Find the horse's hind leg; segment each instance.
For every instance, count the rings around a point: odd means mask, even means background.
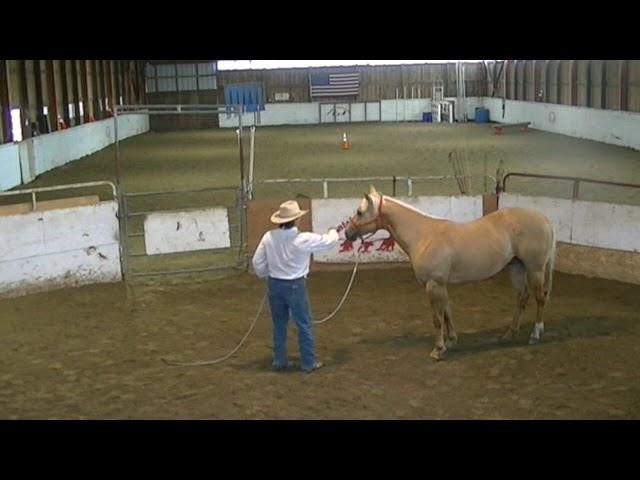
[[[535,272],[531,272],[528,276],[529,286],[535,297],[537,305],[536,322],[529,338],[529,344],[535,344],[539,343],[544,332],[544,324],[542,318],[543,310],[547,302],[548,298],[547,292],[545,290],[545,271],[537,271]]]
[[[445,332],[446,339],[445,342],[445,347],[449,348],[453,347],[457,342],[458,338],[453,325],[452,318],[451,307],[449,301],[444,310],[444,318],[446,331]]]
[[[520,260],[517,260],[508,266],[512,284],[516,292],[516,307],[513,315],[512,324],[502,338],[505,340],[512,340],[516,338],[519,332],[521,315],[524,310],[529,299],[529,289],[527,283],[527,278],[525,266]]]
[[[445,311],[448,304],[448,294],[445,286],[438,283],[431,279],[426,285],[426,289],[432,309],[433,323],[436,330],[436,338],[435,347],[430,355],[434,359],[439,360],[443,359],[446,349],[444,340],[445,320]]]

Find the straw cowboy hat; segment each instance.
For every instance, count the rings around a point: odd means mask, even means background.
[[[274,213],[271,217],[271,222],[277,224],[281,224],[289,222],[299,218],[303,216],[308,213],[308,210],[301,210],[297,202],[295,201],[286,201],[280,205],[279,210]]]

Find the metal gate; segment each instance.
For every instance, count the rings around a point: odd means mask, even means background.
[[[221,270],[245,267],[245,222],[244,206],[246,201],[245,164],[243,152],[243,131],[239,105],[122,105],[116,107],[114,121],[116,173],[119,197],[120,241],[123,277],[125,281],[141,277],[196,274]],[[170,115],[208,115],[221,113],[239,115],[238,144],[240,185],[236,186],[138,192],[126,192],[123,186],[117,118],[127,114]]]
[[[121,230],[123,257],[123,272],[126,279],[164,275],[201,273],[242,267],[244,265],[242,196],[240,188],[204,188],[206,189],[131,193],[122,193],[123,204]],[[211,236],[228,240],[228,242],[211,242]],[[222,214],[213,218],[214,213]]]

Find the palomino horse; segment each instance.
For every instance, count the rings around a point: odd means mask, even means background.
[[[529,338],[529,344],[539,343],[544,330],[542,312],[550,296],[555,255],[555,234],[551,222],[539,212],[521,208],[502,209],[469,223],[462,223],[431,217],[398,200],[381,194],[372,186],[346,228],[345,235],[348,240],[386,228],[409,257],[418,282],[425,286],[432,309],[434,325],[437,331],[435,347],[430,356],[438,360],[442,359],[446,350],[457,342],[447,290],[447,284],[458,284],[483,280],[496,274],[508,266],[512,282],[517,292],[517,302],[511,326],[503,338],[514,339],[519,332],[521,315],[532,292],[537,303],[537,319]]]

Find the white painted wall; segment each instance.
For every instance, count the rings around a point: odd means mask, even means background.
[[[216,208],[202,209],[178,212],[159,212],[146,215],[144,223],[146,253],[150,255],[199,250],[229,248],[230,244],[228,213],[226,208],[218,207]]]
[[[31,138],[21,142],[0,147],[0,190],[7,190],[21,184],[30,182],[40,174],[103,149],[115,142],[113,119],[107,119]],[[118,136],[120,140],[149,131],[149,116],[142,113],[118,116]]]
[[[509,100],[505,100],[505,116],[502,118],[502,99],[498,98],[484,97],[482,102],[485,108],[489,109],[491,121],[502,123],[532,122],[531,128],[620,146],[629,147],[640,150],[640,113],[597,109],[582,107]]]
[[[284,104],[266,104],[264,111],[260,112],[260,125],[266,126],[273,125],[317,124],[319,121],[317,103],[288,103]],[[219,124],[221,128],[238,128],[238,119],[233,115],[219,114]],[[255,125],[253,113],[245,113],[242,117],[243,126]]]
[[[33,163],[35,170],[31,173],[36,176],[40,174],[103,149],[115,142],[114,127],[114,122],[113,118],[90,123],[30,139],[26,142],[32,142],[34,159],[28,161]],[[134,135],[149,131],[149,122],[148,115],[139,114],[118,116],[118,140],[123,140]]]
[[[116,282],[121,280],[120,252],[116,201],[107,201],[95,205],[52,210],[0,217],[0,296],[15,296],[44,290],[102,282]]]
[[[273,103],[265,105],[265,111],[260,112],[260,126],[334,123],[333,104],[322,104],[315,103]],[[431,111],[431,99],[412,99],[402,100],[389,99],[379,102],[367,102],[367,121],[380,121],[380,114],[383,122],[408,121],[422,121],[422,113]],[[364,102],[357,102],[352,104],[351,111],[351,122],[364,122]],[[475,115],[475,108],[483,105],[481,97],[468,97],[467,102],[467,115],[471,120]],[[232,116],[220,115],[220,128],[237,128],[238,124],[237,118]],[[341,115],[349,103],[337,103],[336,123],[349,121],[349,114]],[[254,125],[254,113],[243,114],[242,121],[244,126]],[[455,100],[453,97],[447,100]]]
[[[385,230],[380,230],[368,240],[371,244],[365,249],[359,240],[353,244],[353,250],[348,249],[350,245],[345,241],[344,228],[340,233],[341,238],[339,245],[326,252],[314,254],[314,261],[325,263],[351,263],[355,261],[358,248],[360,248],[360,262],[368,263],[375,262],[403,262],[409,259],[397,244],[391,245],[383,240],[390,238],[390,234]],[[418,197],[398,197],[398,199],[432,216],[440,217],[459,222],[467,222],[482,217],[482,196],[436,197],[422,196]],[[349,217],[353,215],[361,200],[359,197],[350,199],[312,199],[312,221],[313,231],[323,232],[340,224],[346,225]]]
[[[468,121],[474,121],[476,107],[489,108],[491,121],[502,123],[532,122],[532,128],[616,145],[629,147],[640,150],[640,113],[626,112],[532,102],[505,100],[505,118],[502,117],[502,99],[489,97],[468,97],[466,105]],[[266,111],[261,112],[260,126],[334,123],[333,104],[323,104],[318,112],[318,103],[265,104]],[[380,107],[383,122],[405,121],[421,121],[423,112],[431,112],[431,99],[398,100],[390,99],[379,102],[367,102],[367,121],[380,121]],[[364,121],[364,103],[352,103],[351,121]],[[238,127],[238,120],[232,116],[220,115],[220,128]],[[243,114],[243,125],[254,125],[254,114]],[[349,119],[348,115],[337,115],[335,122],[345,122]],[[337,103],[339,107],[349,105]],[[455,101],[454,97],[446,99]]]
[[[0,146],[0,191],[8,190],[20,184],[21,183],[20,162],[20,153],[18,144],[5,144]]]
[[[558,240],[563,242],[580,245],[634,252],[640,251],[640,207],[636,206],[613,204],[601,202],[575,201],[567,199],[557,199],[541,197],[532,197],[514,194],[502,193],[499,200],[499,208],[519,207],[532,208],[542,212],[553,222]]]

